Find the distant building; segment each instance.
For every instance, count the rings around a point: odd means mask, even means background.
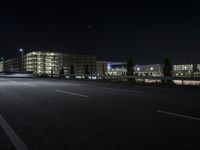
[[[85,74],[85,69],[87,65],[89,75],[102,75],[119,76],[126,75],[127,71],[127,62],[120,62],[100,61],[96,61],[96,56],[92,55],[86,55],[74,54],[54,52],[42,51],[34,51],[24,55],[23,66],[22,63],[22,58],[17,58],[5,60],[0,62],[0,72],[21,72],[25,71],[40,75],[46,75],[50,76],[55,75],[59,75],[62,70],[66,76],[70,75],[72,71],[72,67],[75,75],[81,76]],[[163,76],[163,65],[159,64],[151,64],[149,65],[134,65],[134,75],[139,76]],[[200,64],[174,64],[173,67],[173,76],[200,76]]]
[[[194,71],[194,64],[180,64],[178,65],[173,65],[173,74],[176,76],[191,76]]]
[[[199,72],[200,70],[200,64],[197,64],[197,68]]]
[[[103,75],[103,72],[105,72],[105,75],[110,75],[117,76],[126,75],[127,69],[127,63],[125,62],[113,62],[101,61],[97,61],[97,74],[99,75]],[[153,64],[151,65],[134,65],[134,73],[135,75],[144,76],[161,76],[162,74],[162,65],[157,64]]]
[[[87,55],[71,54],[55,52],[50,52],[44,51],[46,52],[40,51],[33,51],[35,52],[31,52],[24,55],[23,65],[21,64],[22,60],[21,58],[9,59],[4,61],[4,63],[0,61],[0,72],[23,72],[21,71],[31,72],[35,74],[44,75],[59,75],[61,69],[64,69],[64,74],[66,75],[70,75],[70,70],[73,65],[73,70],[74,74],[79,75],[84,75],[86,65],[88,66],[88,70],[90,74],[95,75],[96,73],[96,56],[92,55]]]
[[[21,63],[21,59],[19,58],[15,58],[13,59],[9,59],[4,61],[3,66],[3,71],[6,72],[21,72],[19,71],[23,68],[20,67],[22,67]]]
[[[126,62],[113,62],[101,61],[97,61],[97,75],[109,75],[118,76],[125,75],[127,71],[125,70],[127,70],[126,67]]]
[[[4,70],[4,64],[2,60],[0,63],[0,72],[3,72]]]
[[[85,66],[88,65],[88,67],[90,74],[95,74],[96,72],[96,56],[90,55],[69,54],[67,54],[55,52],[31,52],[27,54],[26,54],[24,58],[24,66],[26,71],[30,71],[36,74],[44,74],[49,75],[54,74],[59,74],[61,69],[63,68],[64,70],[65,75],[69,75],[71,67],[73,66],[74,70],[74,74],[76,74],[83,75],[85,72]]]
[[[134,68],[134,74],[140,76],[159,76],[163,75],[162,70],[162,65],[158,64],[154,64],[150,65],[135,65]]]
[[[107,75],[107,62],[105,61],[97,61],[96,65],[98,66],[96,66],[97,70],[97,75]]]
[[[59,74],[60,69],[62,66],[62,55],[61,53],[45,52],[30,52],[24,56],[24,67],[26,71],[29,71],[34,73],[35,74]]]

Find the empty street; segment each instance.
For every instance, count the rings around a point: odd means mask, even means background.
[[[0,150],[81,150],[109,150],[113,149],[128,150],[137,149],[135,150],[158,149],[164,150],[177,149],[183,149],[200,150],[200,90],[196,87],[174,87],[146,85],[134,85],[106,82],[75,80],[51,79],[29,78],[6,78],[0,77]]]

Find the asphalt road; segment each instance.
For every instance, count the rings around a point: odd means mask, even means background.
[[[195,88],[177,87],[145,86],[123,85],[125,84],[82,81],[59,80],[51,79],[5,78],[0,78],[0,150],[94,150],[134,150],[143,150],[152,149],[169,150],[174,149],[179,150],[200,150],[200,88]]]

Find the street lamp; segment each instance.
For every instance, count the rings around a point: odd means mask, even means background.
[[[21,67],[22,65],[21,71],[23,71],[23,54],[24,52],[22,48],[20,48],[20,51],[22,55],[22,64]]]

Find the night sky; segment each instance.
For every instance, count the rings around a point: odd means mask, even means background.
[[[193,3],[176,3],[174,0],[173,3],[164,3],[137,1],[139,2],[115,2],[75,1],[71,2],[55,1],[30,1],[19,1],[7,3],[1,3],[0,10],[0,57],[10,58],[20,56],[18,48],[22,48],[27,52],[34,50],[56,50],[60,52],[65,52],[87,54],[93,54],[97,55],[98,60],[125,61],[128,56],[132,56],[135,64],[141,64],[162,63],[165,57],[170,57],[173,63],[200,63],[200,5]]]

